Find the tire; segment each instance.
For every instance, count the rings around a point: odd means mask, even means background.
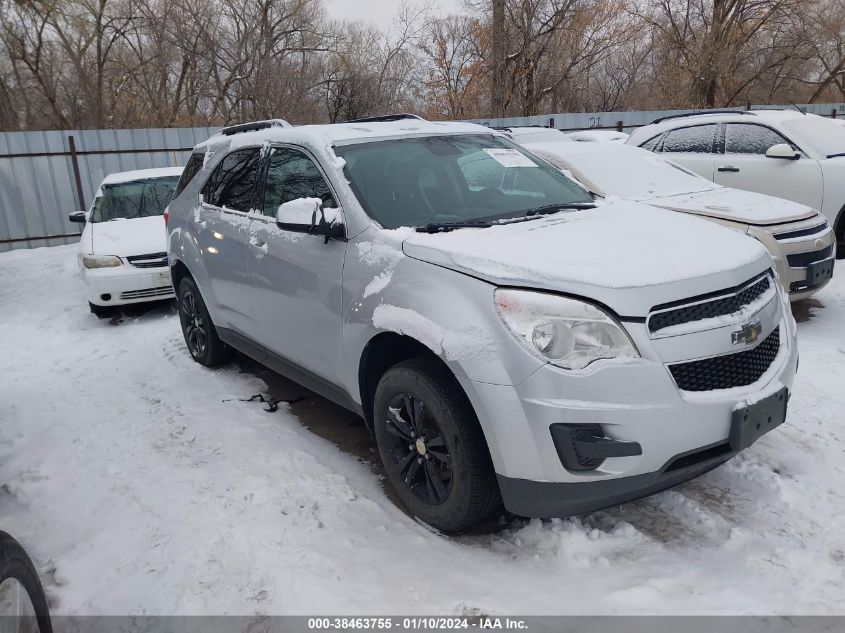
[[[834,226],[836,242],[835,247],[836,255],[836,259],[845,259],[845,206],[843,206],[839,213]]]
[[[398,364],[387,370],[379,382],[374,399],[374,429],[379,452],[391,484],[405,504],[418,519],[446,533],[457,533],[466,531],[492,515],[501,507],[501,497],[484,436],[474,411],[462,390],[445,368],[432,359],[416,358]]]
[[[13,580],[22,587],[28,595],[38,626],[39,633],[53,633],[45,595],[37,574],[31,561],[21,546],[7,533],[0,531],[0,589],[0,620],[5,616],[32,615],[31,611],[20,615],[17,611],[11,613],[5,612],[11,605],[4,603],[4,595],[6,588],[17,593],[17,588],[12,588]],[[17,630],[13,621],[11,630]],[[24,625],[21,630],[31,630]]]
[[[203,299],[194,280],[186,276],[180,282],[177,293],[177,307],[184,338],[189,351],[193,360],[207,367],[214,367],[230,361],[234,355],[233,350],[219,339]]]
[[[96,316],[100,319],[109,318],[114,315],[115,311],[113,307],[107,306],[100,306],[89,302],[89,306],[90,312]]]

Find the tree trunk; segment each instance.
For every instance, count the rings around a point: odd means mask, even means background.
[[[496,118],[504,116],[505,55],[505,36],[504,31],[505,13],[504,8],[505,0],[492,0],[492,63],[491,100],[491,117]]]

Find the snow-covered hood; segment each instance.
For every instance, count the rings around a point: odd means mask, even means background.
[[[127,256],[166,252],[166,231],[163,216],[153,216],[140,218],[121,219],[105,222],[92,223],[90,227],[92,238],[92,249],[93,254]]]
[[[757,241],[708,221],[631,202],[612,201],[592,210],[563,212],[540,219],[479,229],[467,228],[441,234],[416,233],[404,241],[403,250],[408,256],[475,276],[495,284],[526,286],[576,294],[604,303],[625,316],[644,316],[652,306],[738,285],[771,266],[771,260],[766,250]]]
[[[709,217],[755,225],[769,225],[778,224],[811,218],[817,213],[808,206],[795,202],[758,193],[729,188],[717,188],[712,190],[677,195],[652,197],[647,200],[648,204],[672,210]]]

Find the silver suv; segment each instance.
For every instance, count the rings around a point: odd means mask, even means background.
[[[226,128],[195,149],[168,210],[169,258],[185,341],[194,360],[209,367],[224,362],[237,350],[363,416],[374,435],[390,481],[409,509],[424,522],[448,532],[467,530],[503,507],[522,516],[557,517],[587,512],[653,493],[716,467],[783,422],[797,363],[795,327],[785,294],[774,281],[769,255],[755,240],[699,219],[624,201],[595,201],[576,182],[495,131],[471,124],[426,122],[411,116],[295,128],[277,120]]]

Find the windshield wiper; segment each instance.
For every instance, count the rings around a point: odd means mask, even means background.
[[[493,226],[493,222],[480,220],[474,221],[461,221],[453,222],[431,223],[422,226],[416,227],[416,232],[431,233],[436,233],[449,231],[462,228],[488,228]]]
[[[845,152],[841,152],[839,153],[835,153],[827,155],[826,159],[827,158],[841,157],[845,156]]]
[[[595,204],[591,202],[573,202],[571,203],[565,203],[553,204],[542,206],[526,211],[524,215],[527,217],[539,215],[543,215],[556,213],[562,210],[583,210],[596,208]]]

